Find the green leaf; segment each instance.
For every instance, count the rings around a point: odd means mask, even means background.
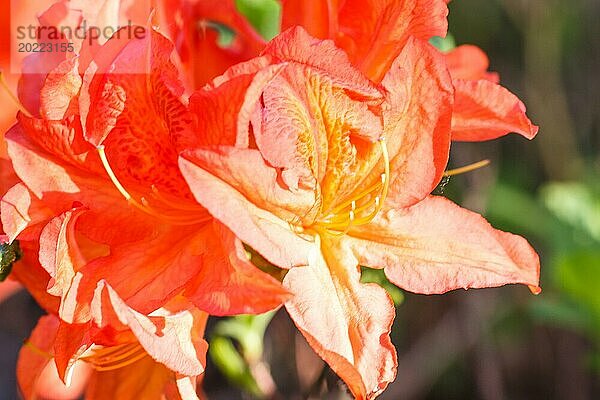
[[[600,242],[600,196],[594,192],[591,186],[582,182],[563,182],[559,183],[552,183],[545,186],[541,191],[542,198],[547,208],[558,218],[572,227],[577,230],[583,231],[597,241]]]
[[[220,371],[224,374],[226,378],[234,384],[257,397],[262,395],[254,379],[246,362],[238,352],[232,340],[224,337],[217,336],[211,339],[209,350],[209,354],[212,360]]]
[[[529,311],[533,318],[538,321],[550,325],[554,325],[573,330],[582,331],[591,328],[588,312],[575,302],[570,302],[560,298],[548,298],[540,297],[529,303]]]
[[[591,248],[587,249],[580,249],[563,255],[558,258],[555,279],[555,284],[559,287],[572,299],[578,303],[587,310],[591,325],[596,333],[596,339],[600,341],[600,289],[600,253],[600,249],[596,248]]]
[[[389,281],[385,275],[384,271],[381,269],[373,269],[365,267],[361,267],[361,277],[360,281],[363,283],[375,283],[383,287],[388,293],[396,306],[400,305],[404,299],[404,295],[402,291],[396,286]]]
[[[266,329],[271,320],[275,314],[275,310],[267,313],[258,315],[241,315],[222,320],[217,323],[214,330],[214,334],[219,336],[232,338],[239,342],[244,358],[252,362],[259,360],[262,356],[263,352],[263,341]]]
[[[267,40],[270,40],[280,32],[280,25],[281,7],[278,1],[274,0],[236,0],[236,5],[238,9],[249,21],[261,36]]]
[[[231,382],[252,395],[260,398],[265,397],[252,374],[251,366],[262,361],[264,348],[263,343],[266,330],[276,311],[272,311],[267,313],[258,315],[240,315],[220,320],[215,326],[212,337],[210,341],[209,354],[216,365]],[[233,341],[239,345],[237,348]]]
[[[527,192],[499,182],[491,192],[489,197],[486,216],[494,226],[500,229],[516,232],[529,238],[536,237],[541,239],[555,250],[561,248],[568,248],[572,247],[571,243],[566,239],[568,227],[561,223],[553,214],[549,212],[539,200],[531,194]]]
[[[22,257],[22,253],[18,241],[14,241],[13,243],[0,243],[0,282],[4,281],[8,276],[12,269],[13,264],[17,261]]]
[[[450,51],[456,47],[456,43],[454,37],[449,33],[448,33],[445,38],[440,37],[438,36],[431,38],[429,42],[435,47],[439,50],[443,52],[447,52]]]

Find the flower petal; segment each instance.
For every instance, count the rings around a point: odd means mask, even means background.
[[[3,197],[0,204],[0,215],[2,222],[2,229],[11,242],[21,235],[27,228],[43,222],[52,217],[52,211],[44,206],[40,200],[34,197],[24,184],[18,183],[9,190]]]
[[[136,241],[153,233],[156,222],[129,205],[109,180],[107,176],[96,176],[56,158],[32,141],[21,125],[16,125],[6,136],[8,143],[10,156],[16,173],[31,192],[34,198],[41,200],[44,206],[57,215],[73,208],[75,202],[87,207],[90,211],[81,217],[78,223],[80,230],[88,237],[97,242],[106,243]],[[119,230],[114,229],[114,221],[120,221]],[[26,207],[35,206],[40,202],[34,203],[28,202]],[[22,208],[18,210],[23,215],[27,215]]]
[[[312,37],[301,27],[295,27],[287,30],[279,35],[267,45],[262,54],[270,55],[278,62],[295,62],[316,71],[317,75],[322,74],[330,77],[334,85],[348,90],[353,98],[368,99],[374,99],[382,97],[378,87],[371,82],[357,69],[351,64],[346,53],[336,46],[332,40],[320,40]]]
[[[153,400],[162,400],[165,387],[169,381],[174,379],[174,373],[163,365],[153,360],[149,355],[140,360],[124,367],[115,370],[103,372],[95,372],[90,380],[86,392],[86,399],[101,400],[107,400],[135,398]]]
[[[4,154],[0,154],[0,197],[2,197],[6,194],[9,189],[19,182],[19,180],[14,171],[11,162]],[[0,133],[0,140],[2,143],[0,147],[3,145],[4,141],[3,137],[5,133]]]
[[[434,36],[445,36],[447,29],[447,18],[448,11],[445,0],[346,0],[343,5],[339,17],[340,29],[342,33],[336,42],[341,47],[345,49],[359,69],[375,82],[380,82],[400,52],[410,36],[420,39],[427,40]]]
[[[200,0],[198,1],[184,1],[179,5],[172,7],[177,9],[174,21],[182,21],[167,25],[182,61],[187,76],[192,77],[191,87],[196,88],[200,87],[222,73],[232,65],[245,61],[257,55],[264,46],[264,41],[261,37],[252,27],[248,20],[239,13],[234,0],[213,1],[209,0]],[[218,25],[224,26],[234,32],[234,38],[228,46],[220,46]]]
[[[236,236],[256,250],[271,262],[283,268],[306,264],[306,255],[309,247],[306,241],[290,230],[288,223],[269,211],[260,208],[243,195],[253,192],[257,195],[275,199],[280,198],[272,194],[284,190],[272,185],[275,181],[272,176],[275,172],[267,166],[255,150],[245,150],[225,147],[216,152],[206,150],[184,153],[180,160],[180,168],[198,202],[209,210],[211,214],[234,232]],[[239,185],[251,185],[252,182],[258,184],[251,191],[239,192]],[[287,203],[292,206],[294,201]]]
[[[491,73],[487,72],[489,65],[489,60],[485,52],[476,46],[470,45],[461,45],[444,54],[447,66],[453,79],[472,80],[486,79],[498,84],[499,77],[497,73]]]
[[[82,79],[79,73],[79,67],[78,58],[73,58],[64,61],[54,70],[47,76],[40,92],[40,116],[46,120],[61,120],[67,117],[69,109],[72,105],[71,102],[75,100],[78,94],[82,84]]]
[[[250,120],[263,89],[283,67],[278,65],[269,66],[270,58],[265,56],[253,59],[245,63],[238,64],[229,69],[222,75],[216,78],[202,89],[195,92],[190,99],[190,110],[196,117],[198,124],[198,131],[203,134],[180,138],[177,144],[179,149],[191,149],[202,146],[213,145],[228,145],[240,147],[248,147],[250,142]]]
[[[322,39],[335,38],[338,28],[338,24],[339,0],[283,0],[282,8],[282,31],[294,26],[302,26],[312,36]]]
[[[39,241],[40,245],[39,257],[40,263],[48,273],[51,278],[47,288],[48,293],[61,298],[61,305],[59,313],[67,322],[72,321],[72,317],[77,311],[79,304],[72,298],[70,302],[68,298],[76,294],[70,290],[76,274],[85,262],[80,252],[75,239],[75,224],[78,218],[86,210],[82,209],[75,209],[66,212],[50,221],[42,230]]]
[[[203,259],[203,266],[185,290],[184,295],[200,309],[212,315],[255,314],[263,313],[278,307],[289,297],[289,293],[273,278],[260,270],[249,261],[241,242],[226,228],[215,221],[207,230],[204,243],[207,250]]]
[[[35,387],[37,380],[46,366],[51,360],[51,358],[33,349],[39,349],[43,352],[51,353],[52,348],[58,327],[59,321],[56,317],[48,315],[40,318],[28,341],[31,345],[26,344],[21,348],[17,365],[17,377],[19,388],[24,399],[32,399],[35,395]]]
[[[404,207],[412,205],[427,196],[439,182],[448,161],[450,142],[450,124],[452,113],[453,91],[452,83],[441,56],[426,42],[410,39],[383,80],[382,85],[390,92],[384,109],[384,125],[390,159],[391,175],[391,182],[388,199],[388,203],[396,207]]]
[[[89,370],[83,366],[77,365],[83,369],[76,371],[80,373],[78,381],[68,387],[60,382],[55,363],[52,357],[54,344],[58,334],[60,322],[54,315],[47,315],[40,318],[30,337],[21,348],[17,365],[17,380],[22,398],[26,400],[33,400],[41,397],[48,398],[76,398],[82,393]]]
[[[165,37],[152,31],[143,38],[123,41],[120,37],[110,40],[96,55],[93,64],[85,73],[80,104],[86,139],[95,146],[105,145],[107,157],[116,175],[122,182],[136,184],[146,188],[153,185],[161,191],[182,197],[191,196],[177,168],[177,152],[173,145],[181,135],[187,136],[191,134],[193,121],[181,99],[183,88],[178,79],[178,72],[170,58],[173,46]]]
[[[40,306],[48,313],[56,314],[60,305],[60,298],[54,296],[47,293],[47,287],[50,280],[50,277],[43,267],[39,264],[37,257],[39,250],[39,244],[35,241],[20,241],[19,244],[23,253],[23,258],[18,262],[14,264],[10,276],[13,279],[21,283],[28,291]]]
[[[538,127],[532,124],[526,115],[525,105],[513,94],[503,87],[487,80],[468,81],[458,79],[453,81],[456,91],[454,113],[452,119],[452,139],[459,141],[481,141],[494,139],[511,132],[516,132],[529,139],[534,138],[538,131]]]
[[[202,338],[207,318],[207,314],[194,309],[181,311],[174,314],[146,316],[130,308],[105,281],[100,281],[96,289],[96,294],[91,308],[95,324],[101,328],[113,324],[117,321],[129,327],[139,341],[141,346],[151,355],[154,360],[163,364],[172,370],[187,376],[196,376],[203,373],[206,363],[207,342]]]
[[[461,208],[443,197],[431,196],[407,210],[391,210],[377,217],[371,224],[353,229],[345,239],[354,251],[361,264],[373,268],[385,268],[385,273],[391,281],[403,289],[422,294],[437,294],[460,288],[476,288],[493,287],[517,283],[529,285],[535,293],[539,283],[539,258],[527,241],[519,236],[496,230],[480,215]]]
[[[349,249],[342,247],[339,242],[324,238],[317,256],[308,266],[292,268],[284,279],[284,284],[294,296],[286,304],[286,308],[298,328],[313,348],[347,384],[356,399],[373,399],[395,378],[397,362],[395,350],[390,340],[389,334],[394,316],[394,306],[384,289],[375,284],[361,284],[358,262]]]

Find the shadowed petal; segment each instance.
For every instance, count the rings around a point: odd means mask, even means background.
[[[470,45],[461,45],[444,54],[447,66],[453,79],[472,80],[486,79],[498,84],[499,78],[497,73],[486,72],[489,66],[489,60],[485,52],[476,46]]]
[[[163,364],[172,370],[187,376],[196,376],[203,373],[206,363],[207,342],[202,338],[206,321],[207,314],[194,309],[165,314],[157,312],[150,316],[143,315],[127,306],[114,290],[104,281],[100,281],[96,289],[96,294],[91,308],[95,324],[102,328],[119,322],[129,327],[147,353],[155,360]]]
[[[169,381],[174,379],[175,374],[163,365],[153,360],[149,355],[140,360],[125,367],[111,371],[101,372],[97,372],[93,374],[86,390],[86,399],[95,400],[109,400],[135,398],[153,400],[160,400],[164,398],[163,394],[165,387]]]
[[[204,168],[204,160],[198,157],[200,152],[184,154],[180,159],[180,168],[197,200],[202,205],[207,208],[214,217],[222,222],[230,229],[244,242],[248,244],[277,266],[284,268],[306,264],[306,256],[309,247],[306,241],[291,231],[288,223],[270,212],[260,208],[250,201],[233,186]],[[246,171],[235,171],[244,174],[254,168],[254,177],[262,177],[264,186],[268,187],[271,183],[269,176],[256,171],[267,171],[261,158],[258,163],[239,163],[240,166],[245,166]],[[207,153],[208,159],[228,161],[235,161],[235,157],[228,158],[224,155]]]
[[[456,91],[455,108],[452,120],[452,139],[460,141],[481,141],[495,139],[511,132],[516,132],[529,139],[534,138],[538,131],[538,127],[532,124],[526,115],[525,105],[512,93],[503,87],[487,80],[469,81],[455,79],[454,84]]]
[[[289,297],[289,293],[273,278],[260,270],[249,261],[242,244],[227,228],[216,222],[207,227],[204,243],[208,251],[203,258],[204,266],[185,290],[184,295],[200,309],[212,315],[253,314],[263,313],[278,307]]]
[[[282,31],[294,26],[302,26],[312,36],[323,39],[334,38],[337,33],[338,25],[339,0],[283,0],[282,21]]]
[[[245,61],[257,55],[264,46],[265,42],[253,28],[246,18],[239,13],[234,0],[198,0],[193,2],[187,1],[179,1],[184,4],[173,5],[172,10],[175,14],[171,21],[177,21],[167,25],[175,43],[187,76],[191,78],[190,86],[197,89],[208,82],[234,64]],[[232,41],[226,47],[219,43],[220,37],[219,28],[225,27],[233,32],[234,36]]]
[[[448,10],[444,0],[347,0],[341,8],[339,19],[341,34],[336,42],[350,54],[352,61],[370,78],[376,82],[380,81],[387,72],[410,36],[420,39],[427,40],[433,36],[445,36],[447,29],[447,18]]]
[[[35,398],[36,392],[36,384],[45,367],[52,361],[51,354],[59,324],[58,318],[49,315],[41,317],[28,340],[32,345],[25,344],[20,351],[16,369],[19,388],[24,399],[31,399]]]

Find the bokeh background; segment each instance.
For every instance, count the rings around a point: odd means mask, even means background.
[[[455,0],[450,3],[450,31],[453,37],[437,43],[444,46],[472,43],[484,49],[491,58],[491,69],[500,73],[502,83],[523,99],[533,122],[540,126],[540,133],[532,143],[516,135],[485,143],[454,143],[450,166],[460,166],[484,159],[493,161],[489,167],[445,181],[436,191],[487,217],[496,227],[526,236],[542,256],[542,294],[533,297],[525,287],[505,287],[485,290],[457,291],[441,296],[424,296],[404,293],[388,285],[398,307],[392,337],[399,354],[398,377],[381,399],[480,399],[484,400],[521,399],[562,399],[575,400],[600,399],[600,0]],[[203,383],[208,399],[349,399],[335,375],[316,357],[283,311],[262,316],[211,320],[207,335],[211,339],[210,364]],[[26,293],[19,292],[0,303],[0,400],[16,400],[14,370],[18,349],[42,313]],[[275,20],[278,9],[275,0],[242,0],[237,5],[266,37],[277,33]],[[381,274],[364,270],[363,279],[384,282]]]

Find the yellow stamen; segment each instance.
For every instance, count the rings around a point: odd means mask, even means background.
[[[390,162],[385,139],[382,137],[379,141],[382,158],[384,162],[384,171],[381,175],[381,181],[376,183],[367,189],[361,192],[354,198],[340,204],[329,214],[324,218],[316,223],[322,226],[328,233],[336,236],[346,234],[352,226],[359,226],[369,223],[380,212],[382,208],[388,193],[390,181]]]
[[[78,361],[83,361],[89,363],[96,370],[100,372],[105,371],[112,371],[132,364],[138,361],[148,355],[138,342],[110,347],[93,346],[85,354],[92,353],[88,355],[74,358],[71,363],[71,367],[67,372],[67,386],[69,386],[69,376],[72,372],[72,364]],[[50,359],[54,358],[54,355],[40,349],[28,340],[25,340],[24,345],[40,356]]]
[[[6,92],[10,98],[11,100],[20,111],[25,115],[30,118],[33,118],[33,116],[22,104],[19,100],[17,96],[12,92],[6,81],[2,70],[0,70],[0,85]]]
[[[93,368],[99,372],[115,370],[132,364],[147,356],[146,351],[141,347],[139,343],[132,343],[123,345],[111,347],[93,349],[91,355],[80,358],[80,360],[87,362],[92,365]]]
[[[168,214],[151,206],[149,202],[145,197],[141,197],[139,202],[131,196],[116,176],[107,158],[104,147],[105,146],[101,145],[96,147],[103,166],[113,184],[130,205],[149,215],[173,225],[193,225],[207,222],[210,218],[207,212],[206,212],[198,206],[193,209],[189,206],[183,207],[177,203],[173,208],[177,211],[184,211],[187,213],[180,215]],[[158,194],[158,190],[152,185],[153,196],[158,199],[162,199],[169,205],[175,204],[168,200],[163,196]]]
[[[486,166],[490,164],[490,160],[489,159],[485,159],[475,163],[465,166],[458,168],[445,171],[443,175],[447,177],[453,176],[473,171]]]
[[[50,359],[54,357],[53,355],[45,351],[40,349],[28,340],[25,340],[23,344],[25,346],[32,350],[35,353],[46,358]]]

